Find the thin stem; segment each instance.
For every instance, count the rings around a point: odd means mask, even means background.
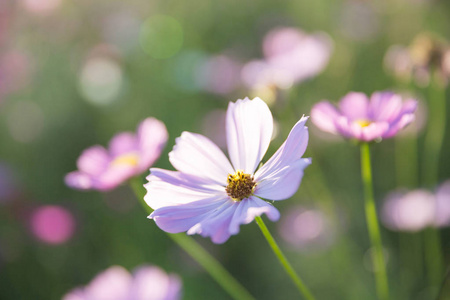
[[[168,237],[174,241],[181,248],[187,253],[200,265],[207,271],[210,275],[233,299],[240,300],[254,300],[254,298],[220,263],[192,238],[184,234],[173,234],[167,233]],[[145,188],[144,190],[141,178],[137,177],[130,180],[130,185],[136,196],[147,213],[151,213],[153,210],[144,202]]]
[[[387,275],[386,270],[386,266],[384,261],[383,250],[380,231],[374,198],[373,190],[373,186],[369,143],[361,143],[361,171],[365,197],[365,211],[367,224],[370,238],[374,254],[372,258],[375,276],[377,294],[379,299],[385,300],[389,299],[389,292]]]
[[[274,253],[277,257],[287,273],[291,278],[296,285],[301,294],[308,300],[313,300],[315,299],[309,290],[300,278],[286,258],[279,247],[266,226],[260,216],[257,216],[255,219],[263,234],[267,241],[271,247]]]
[[[440,234],[438,229],[430,227],[426,230],[424,234],[425,238],[425,258],[427,266],[427,272],[429,280],[430,287],[438,287],[441,282],[443,273],[443,268],[444,264],[442,259],[441,244]]]
[[[434,186],[439,180],[439,160],[444,137],[445,137],[446,119],[446,97],[445,88],[435,74],[430,83],[428,97],[429,119],[424,142],[423,169],[424,173],[423,184],[430,186]],[[439,282],[443,274],[443,256],[440,238],[438,230],[433,227],[425,231],[425,249],[428,275],[430,286],[436,286]]]
[[[424,145],[423,167],[424,171],[423,173],[425,177],[423,180],[424,184],[431,186],[436,184],[439,178],[439,160],[444,137],[445,136],[446,120],[446,96],[445,89],[439,81],[439,79],[435,76],[431,82],[428,91],[428,104],[429,116],[427,127],[427,131],[425,136]]]

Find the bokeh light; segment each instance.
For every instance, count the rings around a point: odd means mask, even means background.
[[[62,206],[52,205],[47,205],[36,208],[33,212],[30,219],[30,225],[32,233],[34,234],[36,238],[46,243],[55,245],[65,243],[73,236],[75,229],[75,221],[74,217],[70,211]]]
[[[118,100],[121,91],[122,91],[124,83],[124,75],[121,67],[117,60],[106,56],[94,56],[86,61],[80,73],[80,81],[79,85],[81,93],[85,99],[87,101],[95,105],[102,106],[108,105]]]
[[[165,15],[153,15],[144,21],[141,28],[140,35],[140,42],[143,49],[150,57],[157,59],[165,59],[173,56],[180,50],[183,43],[183,27],[177,20],[172,17]]]

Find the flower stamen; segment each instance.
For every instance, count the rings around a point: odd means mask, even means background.
[[[253,194],[256,184],[254,181],[253,175],[247,174],[240,170],[239,170],[234,174],[229,174],[227,179],[227,183],[226,192],[233,200],[237,202],[249,197]]]
[[[357,119],[359,120],[355,120],[354,122],[362,127],[362,128],[367,127],[373,123],[370,120],[366,119]]]

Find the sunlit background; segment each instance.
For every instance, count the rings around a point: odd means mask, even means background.
[[[241,98],[259,96],[270,106],[275,119],[276,134],[269,150],[270,155],[281,145],[291,128],[302,115],[309,115],[313,104],[325,99],[336,102],[349,91],[371,92],[389,89],[420,100],[415,123],[394,139],[384,141],[372,147],[375,189],[393,300],[434,300],[442,280],[434,282],[427,265],[435,259],[428,249],[427,231],[438,228],[445,262],[450,260],[450,239],[447,221],[436,215],[436,206],[449,213],[450,191],[450,131],[445,136],[435,178],[424,177],[427,123],[435,116],[427,109],[434,69],[412,69],[410,53],[414,43],[427,46],[426,35],[445,43],[450,36],[450,2],[433,0],[336,1],[328,0],[277,1],[195,0],[188,1],[48,0],[0,0],[0,299],[60,299],[73,288],[88,284],[96,275],[114,265],[122,266],[130,272],[142,265],[154,265],[171,274],[177,274],[182,282],[182,299],[229,299],[229,295],[199,266],[150,221],[129,187],[124,185],[110,192],[82,192],[70,189],[64,183],[64,175],[76,169],[76,160],[84,149],[96,144],[105,145],[119,131],[134,131],[139,122],[151,116],[164,122],[169,132],[168,144],[155,166],[172,170],[166,155],[183,130],[205,134],[225,150],[224,115],[228,102]],[[275,203],[281,212],[280,222],[267,224],[297,270],[318,299],[376,300],[370,246],[364,215],[358,146],[322,132],[309,121],[310,142],[305,156],[313,159],[298,192],[291,199]],[[209,239],[194,237],[212,254],[258,299],[298,299],[296,288],[280,267],[256,225],[252,222],[222,245],[213,244]],[[443,86],[450,73],[450,50],[439,65]]]

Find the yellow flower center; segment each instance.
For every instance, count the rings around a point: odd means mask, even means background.
[[[128,153],[119,156],[113,160],[111,164],[114,166],[123,165],[133,166],[137,166],[139,162],[139,157],[137,154],[133,153]]]
[[[355,120],[354,122],[361,126],[363,128],[368,126],[372,124],[373,123],[369,120],[365,119],[357,119],[359,120]]]
[[[235,201],[240,201],[253,195],[254,189],[256,184],[252,175],[243,173],[243,171],[239,170],[234,174],[229,174],[227,180],[227,184],[226,191],[229,196]]]

